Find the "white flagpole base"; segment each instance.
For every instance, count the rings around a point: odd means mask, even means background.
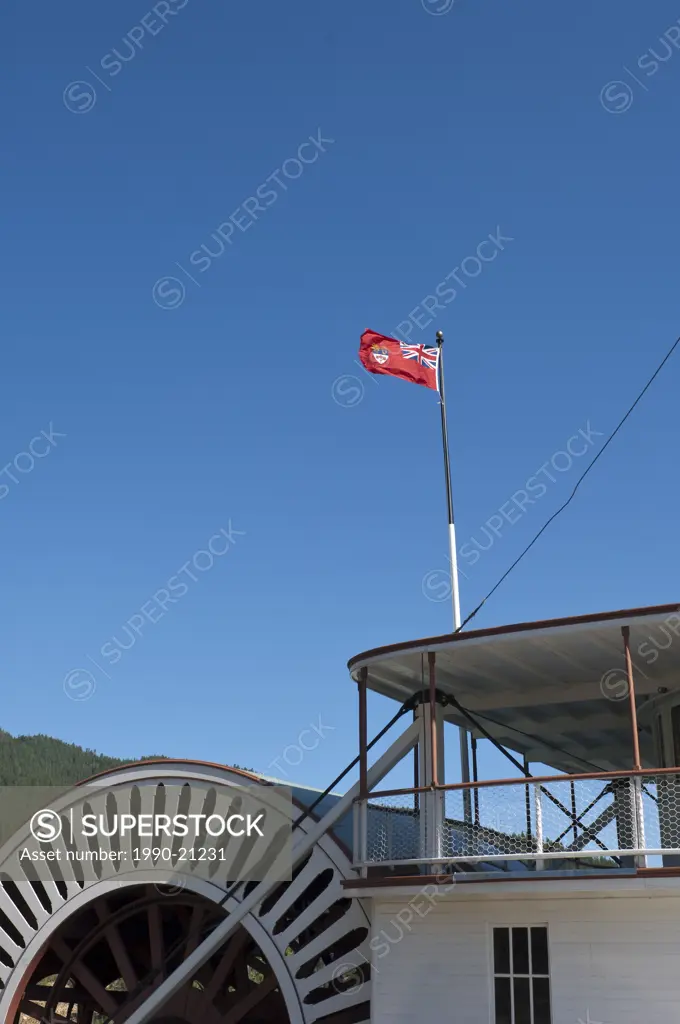
[[[449,530],[450,559],[451,567],[451,578],[454,630],[460,628],[461,620],[459,590],[458,571],[455,528],[454,523],[449,523]]]

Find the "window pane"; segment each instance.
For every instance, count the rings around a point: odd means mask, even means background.
[[[514,990],[515,1024],[532,1024],[531,1020],[530,997],[530,982],[529,978],[515,978],[513,982]]]
[[[540,975],[548,975],[549,971],[548,962],[548,951],[547,928],[531,928],[531,943],[532,973]]]
[[[533,985],[534,1011],[534,1024],[551,1024],[550,1005],[550,997],[549,980],[546,978],[533,978]]]
[[[509,929],[505,928],[496,928],[494,931],[494,970],[496,974],[510,974],[509,938]]]
[[[529,975],[529,954],[528,933],[530,931],[526,928],[512,928],[512,935],[513,967],[513,974]]]
[[[511,1004],[510,985],[511,983],[509,978],[495,978],[495,1024],[512,1024],[511,1015]]]

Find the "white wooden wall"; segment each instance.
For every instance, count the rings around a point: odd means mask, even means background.
[[[547,924],[549,931],[553,1024],[680,1024],[680,895],[652,892],[631,896],[579,891],[556,898],[506,895],[490,898],[475,884],[479,898],[440,898],[433,902],[414,896],[384,900],[374,898],[372,1024],[489,1024],[493,1023],[491,939],[490,930],[493,925]]]

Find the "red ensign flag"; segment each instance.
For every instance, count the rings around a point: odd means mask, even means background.
[[[362,364],[370,373],[391,375],[411,382],[438,390],[438,369],[439,349],[435,347],[406,343],[382,335],[367,329],[361,337],[359,356]]]

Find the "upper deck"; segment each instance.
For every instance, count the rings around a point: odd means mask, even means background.
[[[459,870],[474,867],[538,869],[582,867],[615,870],[680,864],[680,732],[680,604],[672,604],[518,624],[419,639],[366,651],[350,659],[349,670],[359,689],[361,786],[355,829],[355,861],[366,874],[369,868],[423,870],[446,864]],[[393,747],[398,760],[416,748],[416,775],[412,788],[376,789],[376,768],[368,771],[367,693],[370,689],[415,709],[415,721]],[[446,782],[444,748],[451,725],[466,727],[472,739],[473,777],[451,784]],[[484,779],[477,777],[476,744],[481,738],[491,742],[514,762],[512,778]],[[377,775],[383,779],[397,762],[381,759]],[[531,773],[531,762],[551,767]]]
[[[567,773],[632,768],[627,669],[621,629],[628,626],[639,722],[640,748],[643,767],[660,767],[649,716],[641,715],[642,708],[666,691],[680,690],[680,641],[680,603],[660,606],[517,624],[420,639],[369,650],[351,658],[348,668],[356,682],[366,668],[368,688],[400,702],[429,687],[427,653],[436,653],[436,688],[473,714],[501,744]],[[469,727],[469,721],[457,708],[449,704],[444,711],[445,720]]]

